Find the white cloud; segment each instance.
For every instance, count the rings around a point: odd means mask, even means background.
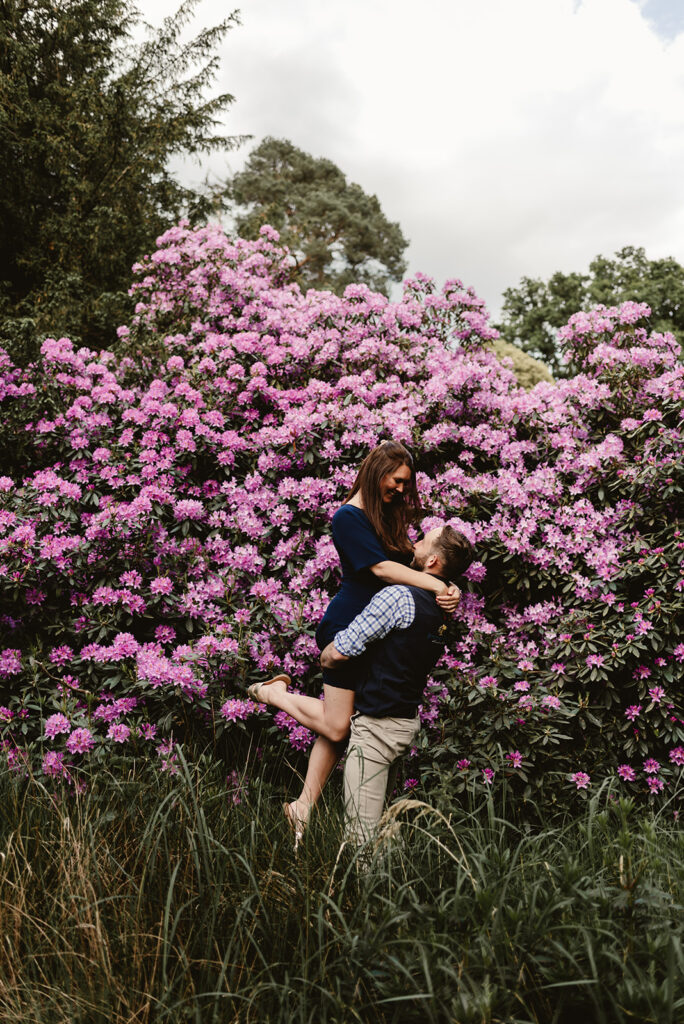
[[[409,268],[472,283],[494,309],[505,286],[516,284],[522,275],[546,276],[556,270],[583,269],[597,252],[607,255],[625,244],[644,245],[650,256],[673,255],[684,263],[683,211],[684,207],[684,33],[668,38],[657,35],[653,0],[423,0],[420,6],[405,0],[243,0],[243,26],[230,33],[224,46],[222,85],[237,97],[226,124],[230,132],[285,137],[308,151],[333,158],[350,177],[377,194],[388,216],[399,221],[410,240]],[[205,0],[198,13],[205,24],[220,20],[226,8],[215,0]],[[211,159],[216,173],[240,166],[245,152]],[[158,0],[142,0],[141,7],[149,20],[158,20],[169,8]]]

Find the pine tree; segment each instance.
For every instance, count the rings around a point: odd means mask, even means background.
[[[233,177],[225,193],[235,202],[237,233],[246,238],[255,238],[263,224],[269,224],[280,232],[281,242],[290,248],[293,258],[293,278],[303,286],[342,292],[349,283],[364,283],[386,295],[392,282],[401,280],[406,268],[402,255],[408,244],[398,224],[387,220],[376,196],[367,194],[360,185],[348,182],[344,173],[330,160],[311,156],[288,141],[267,137],[250,155],[244,169]]]

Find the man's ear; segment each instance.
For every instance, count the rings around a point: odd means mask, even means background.
[[[440,561],[437,555],[431,553],[426,559],[424,569],[427,570],[433,570],[440,567]]]

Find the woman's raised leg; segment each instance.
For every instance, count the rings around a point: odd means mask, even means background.
[[[310,754],[302,790],[298,798],[286,806],[286,812],[297,833],[305,827],[312,806],[317,802],[332,771],[344,752],[354,705],[354,691],[331,686],[324,684],[324,700],[288,692],[286,681],[277,679],[272,683],[264,684],[257,690],[257,699],[264,703],[284,710],[304,726],[318,733]]]
[[[305,695],[288,692],[285,680],[276,678],[274,682],[260,685],[254,698],[261,702],[287,712],[301,724],[335,744],[344,740],[349,732],[351,716],[353,712],[354,691],[331,686],[324,684],[324,701]]]

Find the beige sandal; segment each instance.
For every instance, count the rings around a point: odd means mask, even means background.
[[[256,703],[266,703],[259,695],[261,688],[277,681],[285,681],[286,689],[290,686],[291,682],[289,675],[285,674],[279,674],[269,679],[252,684],[247,689],[248,694]]]

